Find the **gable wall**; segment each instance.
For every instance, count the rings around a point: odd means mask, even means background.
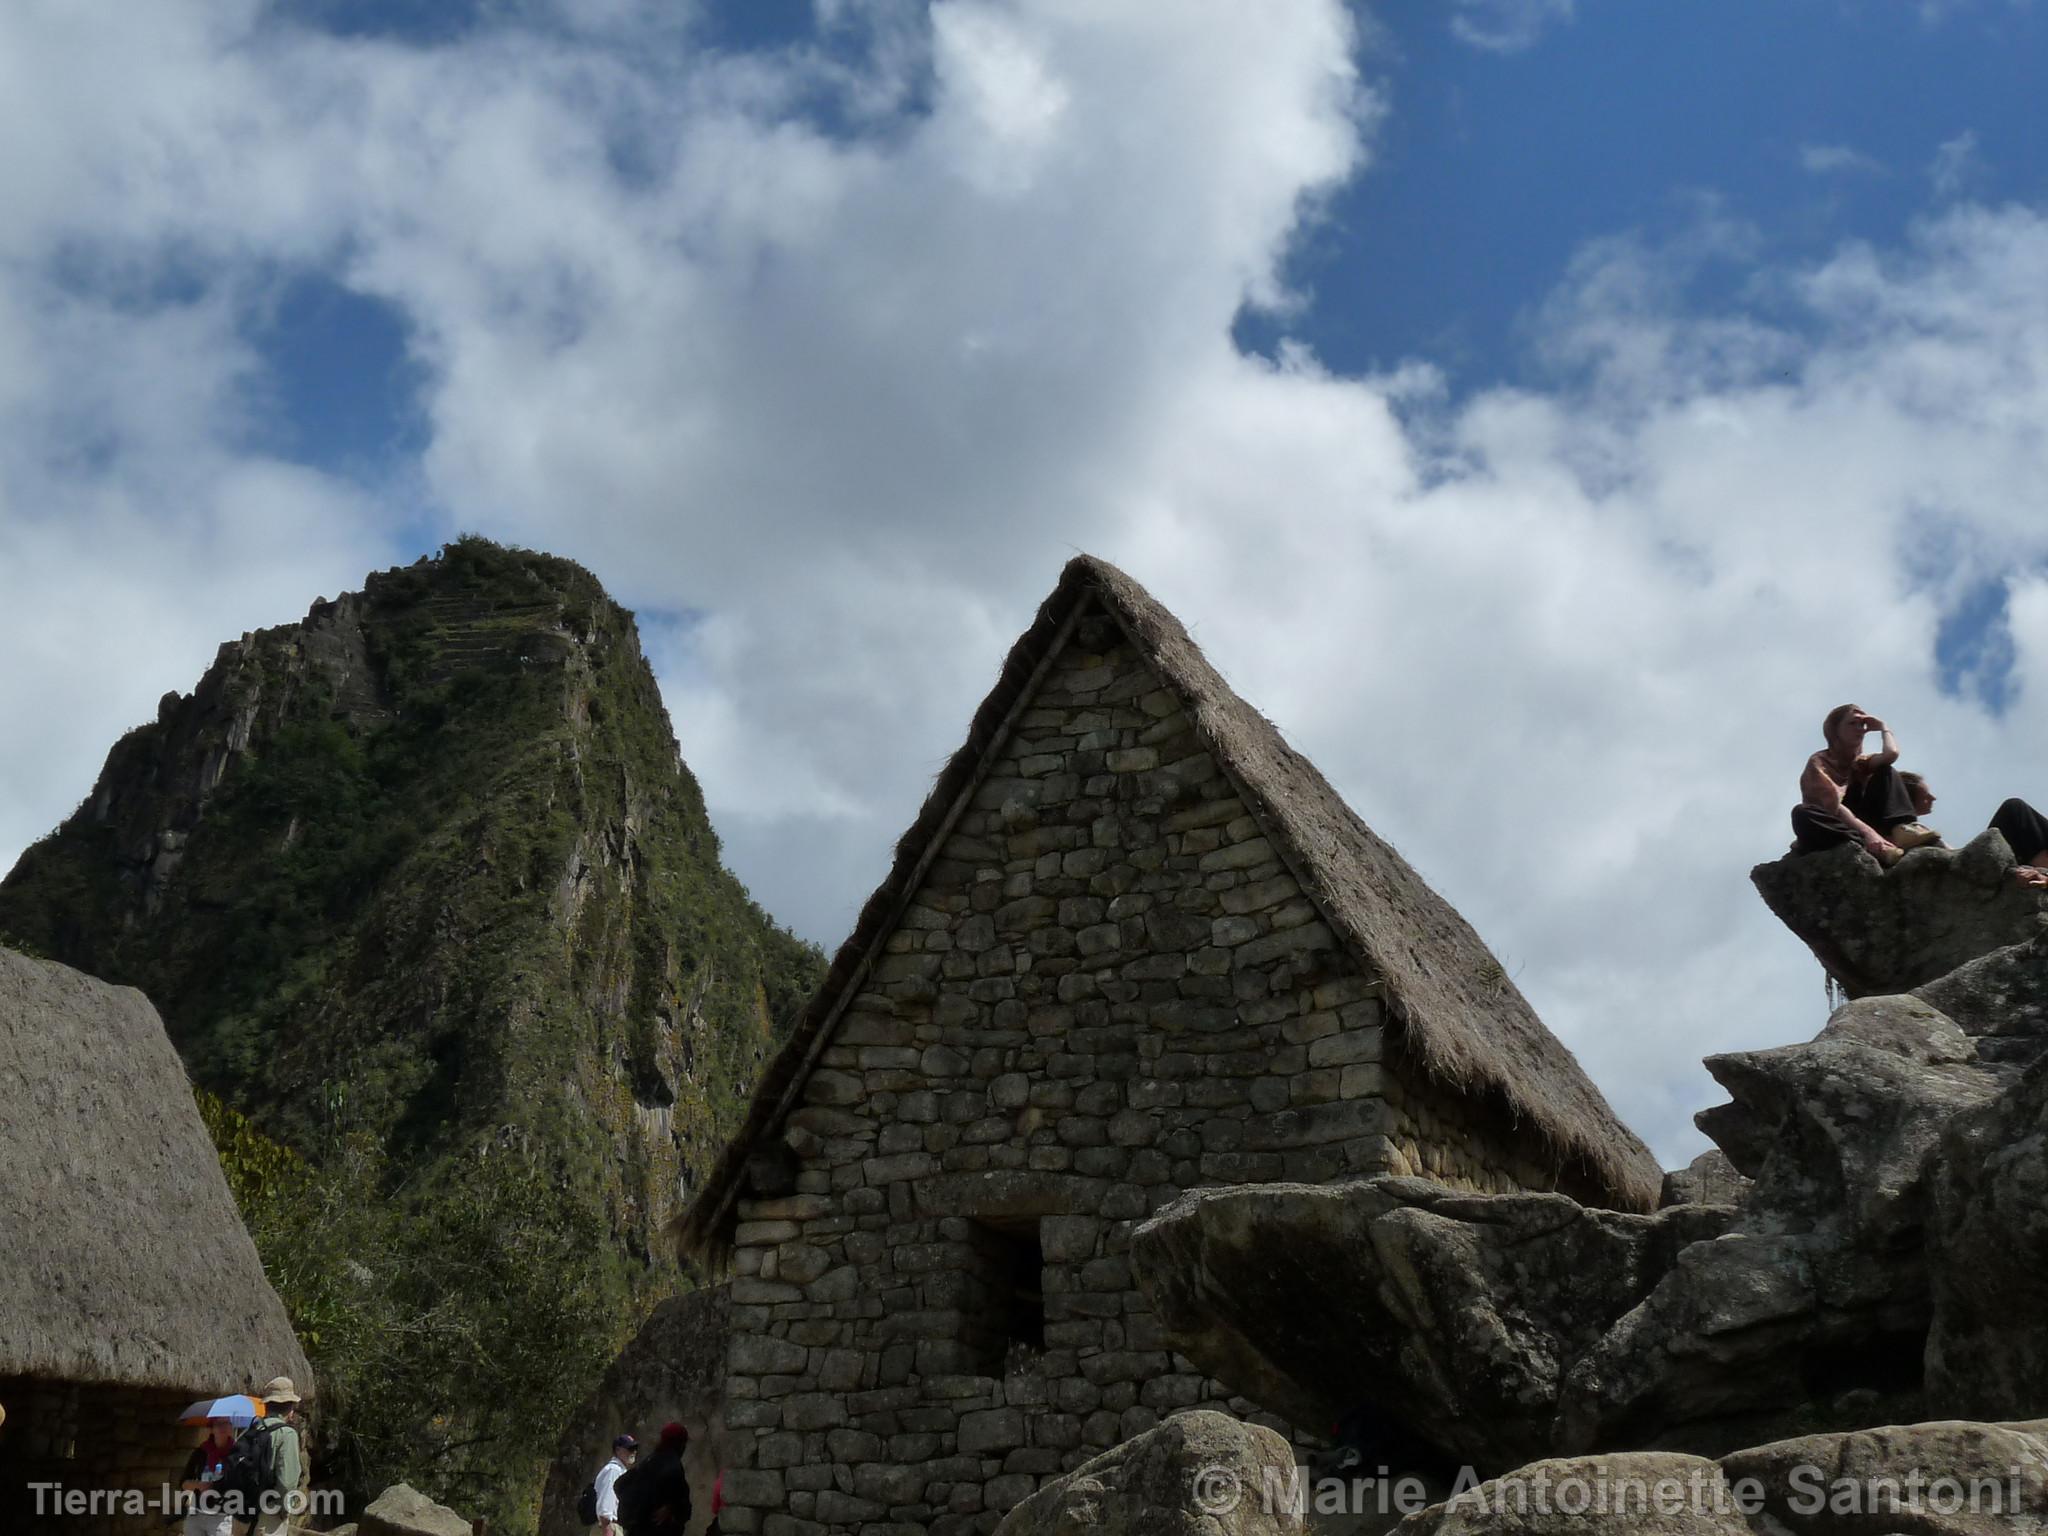
[[[1190,1186],[1414,1171],[1475,1188],[1529,1187],[1541,1174],[1472,1130],[1458,1106],[1403,1082],[1384,1059],[1379,984],[1339,947],[1166,690],[1106,617],[1090,617],[1054,661],[822,1056],[784,1130],[800,1161],[793,1194],[739,1203],[726,1421],[732,1438],[724,1529],[773,1535],[986,1530],[1045,1475],[1068,1469],[1178,1409],[1205,1403],[1250,1411],[1167,1349],[1125,1262],[1130,1227]],[[1044,1251],[1045,1349],[1014,1356],[1000,1379],[977,1375],[974,1217],[1036,1223]]]

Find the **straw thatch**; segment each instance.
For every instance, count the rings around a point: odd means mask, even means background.
[[[922,874],[1047,663],[1086,604],[1096,599],[1181,698],[1194,725],[1336,933],[1379,976],[1401,1049],[1431,1080],[1484,1106],[1544,1149],[1559,1171],[1559,1183],[1619,1209],[1652,1210],[1660,1197],[1661,1169],[1648,1148],[1620,1121],[1568,1049],[1547,1030],[1470,925],[1355,815],[1315,767],[1227,685],[1172,614],[1119,568],[1083,555],[1069,562],[1056,588],[1006,659],[997,685],[975,714],[967,740],[941,773],[912,827],[899,842],[890,875],[869,899],[830,970],[761,1080],[744,1125],[674,1229],[681,1251],[714,1260],[722,1254],[746,1160],[774,1134],[849,999],[921,881]]]
[[[310,1369],[235,1207],[179,1058],[147,998],[58,965],[0,949],[0,1277],[0,1375],[210,1392],[248,1390],[279,1374],[289,1375],[305,1389]]]

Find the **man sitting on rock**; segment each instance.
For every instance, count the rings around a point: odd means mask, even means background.
[[[1800,778],[1801,804],[1791,812],[1795,853],[1811,853],[1854,841],[1888,867],[1908,849],[1939,841],[1938,835],[1921,825],[1903,775],[1894,767],[1899,753],[1894,735],[1885,723],[1850,703],[1831,709],[1822,724],[1827,747],[1809,758]],[[1882,750],[1874,754],[1861,754],[1863,739],[1872,730],[1881,733]]]

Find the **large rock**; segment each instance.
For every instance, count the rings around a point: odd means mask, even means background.
[[[1726,1154],[1717,1147],[1700,1154],[1686,1168],[1665,1173],[1659,1208],[1677,1205],[1737,1205],[1746,1199],[1753,1181],[1738,1171]]]
[[[1722,1153],[1667,1179],[1665,1208],[1649,1217],[1588,1210],[1563,1195],[1469,1195],[1417,1180],[1380,1179],[1333,1187],[1274,1186],[1196,1190],[1167,1206],[1133,1233],[1131,1263],[1172,1345],[1226,1385],[1318,1434],[1344,1419],[1366,1457],[1436,1474],[1450,1457],[1488,1474],[1555,1456],[1603,1458],[1635,1451],[1720,1457],[1766,1443],[1917,1421],[1939,1410],[1979,1420],[2029,1421],[2048,1411],[2048,945],[2042,898],[2013,882],[2003,840],[1990,833],[1961,850],[1918,850],[1888,873],[1853,849],[1759,869],[1759,889],[1857,993],[1805,1044],[1716,1056],[1706,1063],[1731,1099],[1698,1117]],[[1829,1440],[1865,1459],[1935,1452],[1920,1429],[1910,1443]],[[1802,1524],[1788,1517],[1768,1530],[1892,1532],[1891,1526]],[[1431,1531],[1464,1529],[1442,1514]],[[1936,1459],[1968,1461],[1950,1444]]]
[[[472,1523],[403,1482],[387,1489],[363,1511],[358,1524],[359,1536],[472,1536]]]
[[[2013,880],[2014,856],[2000,833],[1988,830],[1960,849],[1926,848],[1912,851],[1887,871],[1862,849],[1847,845],[1818,854],[1792,855],[1753,868],[1751,878],[1767,905],[1807,946],[1850,997],[1905,991],[1927,984],[1982,955],[2048,933],[2048,899]]]
[[[2048,1062],[2033,1068],[2005,1094],[1959,1117],[1947,1127],[1932,1168],[1927,1262],[1932,1292],[1933,1321],[1926,1352],[1928,1395],[1944,1411],[1989,1418],[2048,1412]]]
[[[723,1412],[726,1350],[729,1336],[730,1286],[720,1285],[664,1300],[609,1368],[591,1395],[574,1411],[562,1434],[543,1489],[539,1536],[588,1536],[574,1509],[578,1495],[610,1455],[611,1442],[621,1431],[635,1434],[650,1455],[661,1425],[674,1419],[691,1431],[684,1467],[693,1493],[693,1516],[687,1536],[700,1536],[710,1520],[710,1489],[725,1460]]]
[[[1015,1506],[996,1528],[996,1536],[1299,1536],[1304,1524],[1292,1500],[1270,1496],[1269,1489],[1293,1489],[1297,1465],[1287,1441],[1275,1432],[1213,1411],[1201,1410],[1178,1414],[1047,1484]]]
[[[1369,1400],[1371,1409],[1457,1459],[1492,1469],[1514,1466],[1548,1451],[1564,1374],[1665,1274],[1686,1246],[1724,1230],[1732,1214],[1724,1207],[1682,1205],[1648,1216],[1589,1210],[1560,1194],[1470,1195],[1415,1179],[1378,1179],[1338,1186],[1271,1185],[1190,1191],[1135,1231],[1130,1252],[1135,1274],[1176,1348],[1231,1388],[1319,1433]]]
[[[1931,1317],[1925,1266],[1926,1167],[1945,1126],[2004,1090],[2015,1069],[1981,1060],[1974,1041],[1943,1015],[1915,997],[1889,996],[1854,1001],[1837,1011],[1816,1039],[1803,1045],[1710,1058],[1708,1068],[1735,1095],[1733,1104],[1699,1117],[1754,1185],[1722,1239],[1685,1250],[1642,1303],[1624,1315],[1577,1361],[1560,1395],[1555,1444],[1566,1451],[1655,1442],[1715,1453],[1749,1438],[1852,1425],[1876,1413],[1920,1413],[1920,1343]]]
[[[1533,1463],[1403,1520],[1398,1536],[1826,1536],[2037,1536],[2048,1524],[2048,1423],[1933,1422],[1786,1440],[1733,1452],[1717,1461],[1672,1453],[1630,1452]]]
[[[1936,1311],[1930,1291],[1930,1210],[1957,1225],[1974,1209],[1984,1230],[1955,1238],[1973,1254],[2011,1226],[2010,1255],[1943,1280],[1956,1319],[1958,1376],[1976,1371],[1972,1340],[1993,1351],[2004,1317],[2044,1315],[2031,1276],[2048,1270],[2048,1217],[2038,1247],[2030,1210],[2048,1210],[2048,1168],[2027,1162],[2037,1101],[2007,1096],[2026,1070],[1916,996],[1895,995],[1851,1001],[1806,1045],[1717,1057],[1708,1063],[1734,1101],[1701,1117],[1743,1177],[1717,1174],[1739,1205],[1676,1203],[1650,1217],[1586,1210],[1562,1195],[1469,1195],[1416,1180],[1384,1179],[1337,1187],[1272,1186],[1198,1190],[1167,1206],[1133,1235],[1132,1265],[1175,1347],[1232,1388],[1319,1433],[1347,1411],[1389,1426],[1388,1460],[1420,1467],[1434,1452],[1492,1471],[1551,1455],[1650,1447],[1712,1455],[1764,1440],[1925,1416],[1922,1350]],[[2025,1417],[2048,1409],[2024,1393],[2048,1374],[2020,1364],[2008,1390],[1969,1399],[1973,1412]],[[1955,1195],[1929,1203],[1929,1166],[1940,1146],[1953,1145]],[[1972,1131],[1995,1104],[2006,1117]]]
[[[1556,1459],[1532,1463],[1411,1516],[1395,1528],[1396,1536],[1585,1536],[1609,1530],[1617,1536],[1758,1536],[1740,1512],[1722,1469],[1713,1461],[1676,1453],[1638,1452],[1601,1457]]]
[[[2002,1059],[2032,1061],[2048,1041],[2048,935],[1992,951],[1917,989],[1914,994],[1949,1017],[1965,1032],[1979,1039],[1981,1052]]]
[[[1755,1529],[1770,1536],[1899,1536],[2025,1536],[2042,1531],[2048,1506],[2048,1422],[1982,1423],[1937,1421],[1780,1441],[1723,1456],[1720,1466],[1732,1485],[1753,1478],[1763,1491],[1763,1509],[1752,1518]],[[1947,1511],[1948,1486],[1956,1487],[1963,1507]]]

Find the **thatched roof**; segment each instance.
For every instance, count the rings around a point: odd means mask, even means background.
[[[0,949],[0,1229],[7,1237],[0,1251],[0,1375],[170,1388],[202,1393],[252,1390],[277,1374],[290,1375],[305,1393],[312,1373],[236,1209],[179,1058],[147,998],[62,966]]]
[[[1338,936],[1379,976],[1399,1045],[1429,1078],[1453,1092],[1482,1102],[1546,1151],[1559,1169],[1561,1184],[1620,1209],[1652,1210],[1660,1197],[1661,1169],[1651,1152],[1617,1117],[1568,1049],[1547,1030],[1470,925],[1352,811],[1322,775],[1222,679],[1174,616],[1123,571],[1092,556],[1071,559],[1057,586],[1006,660],[996,686],[973,717],[967,740],[939,775],[914,824],[899,842],[889,876],[870,898],[820,987],[762,1077],[744,1124],[677,1225],[676,1238],[684,1253],[712,1256],[722,1252],[746,1160],[770,1142],[843,1010],[917,889],[927,866],[1052,655],[1088,601],[1097,599],[1183,702],[1198,732]]]

